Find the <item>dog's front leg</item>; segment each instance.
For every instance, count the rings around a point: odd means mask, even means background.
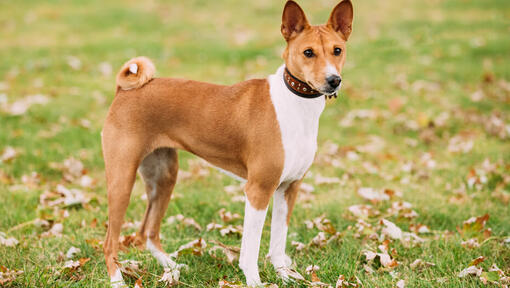
[[[271,228],[271,234],[270,247],[268,255],[275,269],[279,275],[285,281],[290,280],[287,272],[292,262],[291,258],[287,256],[285,252],[288,227],[288,225],[299,187],[300,181],[296,181],[289,184],[284,182],[276,191],[274,197],[272,217]]]
[[[245,188],[246,198],[244,222],[242,241],[239,264],[244,273],[246,278],[246,282],[248,286],[256,286],[261,284],[258,267],[258,259],[261,236],[269,202],[269,200],[275,190],[274,185],[263,185],[256,183],[251,183],[248,181]]]

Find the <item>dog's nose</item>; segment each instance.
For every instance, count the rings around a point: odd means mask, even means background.
[[[331,75],[326,78],[327,83],[333,88],[337,88],[340,85],[341,81],[341,77],[337,75]]]

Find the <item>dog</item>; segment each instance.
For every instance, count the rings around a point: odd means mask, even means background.
[[[302,179],[312,163],[316,154],[319,118],[325,106],[327,97],[335,96],[341,86],[341,73],[346,57],[346,43],[352,31],[353,7],[350,0],[343,0],[333,9],[326,25],[311,26],[302,9],[295,1],[288,0],[283,10],[281,32],[288,45],[283,53],[284,65],[266,79],[254,79],[227,86],[175,78],[154,78],[155,68],[151,61],[144,57],[134,58],[123,65],[116,78],[116,95],[109,109],[102,132],[102,143],[108,194],[108,226],[104,249],[107,270],[113,287],[123,287],[124,283],[117,261],[120,232],[137,171],[142,175],[146,186],[148,206],[137,237],[156,259],[178,278],[180,266],[164,252],[160,243],[160,224],[167,208],[177,178],[178,168],[177,150],[182,149],[198,156],[215,166],[245,180],[245,204],[244,225],[239,263],[249,286],[261,285],[257,263],[262,230],[270,199],[274,194],[269,257],[278,275],[285,280],[289,279],[291,260],[285,253],[288,225]]]

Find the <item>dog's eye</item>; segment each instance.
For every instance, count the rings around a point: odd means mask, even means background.
[[[335,56],[339,56],[341,54],[342,50],[342,49],[337,47],[335,48],[334,49],[334,54]]]
[[[302,53],[306,56],[304,57],[310,58],[314,56],[314,53],[312,49],[308,49],[306,50]]]

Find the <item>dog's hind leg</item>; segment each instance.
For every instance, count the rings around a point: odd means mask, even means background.
[[[163,250],[160,243],[160,225],[169,203],[173,189],[177,180],[178,164],[177,153],[175,149],[169,148],[159,148],[147,156],[142,162],[139,170],[142,175],[145,182],[148,201],[148,205],[142,225],[140,229],[139,235],[145,242],[147,248],[163,267],[174,269],[176,274],[178,274],[178,266]],[[177,279],[180,276],[175,275]]]
[[[119,245],[119,238],[124,218],[129,202],[132,189],[136,176],[136,172],[142,153],[141,149],[142,145],[138,145],[134,139],[125,139],[117,137],[115,131],[103,129],[103,153],[105,162],[105,166],[108,195],[108,226],[106,239],[103,246],[106,264],[112,287],[125,287],[120,269],[117,264],[117,256]]]

